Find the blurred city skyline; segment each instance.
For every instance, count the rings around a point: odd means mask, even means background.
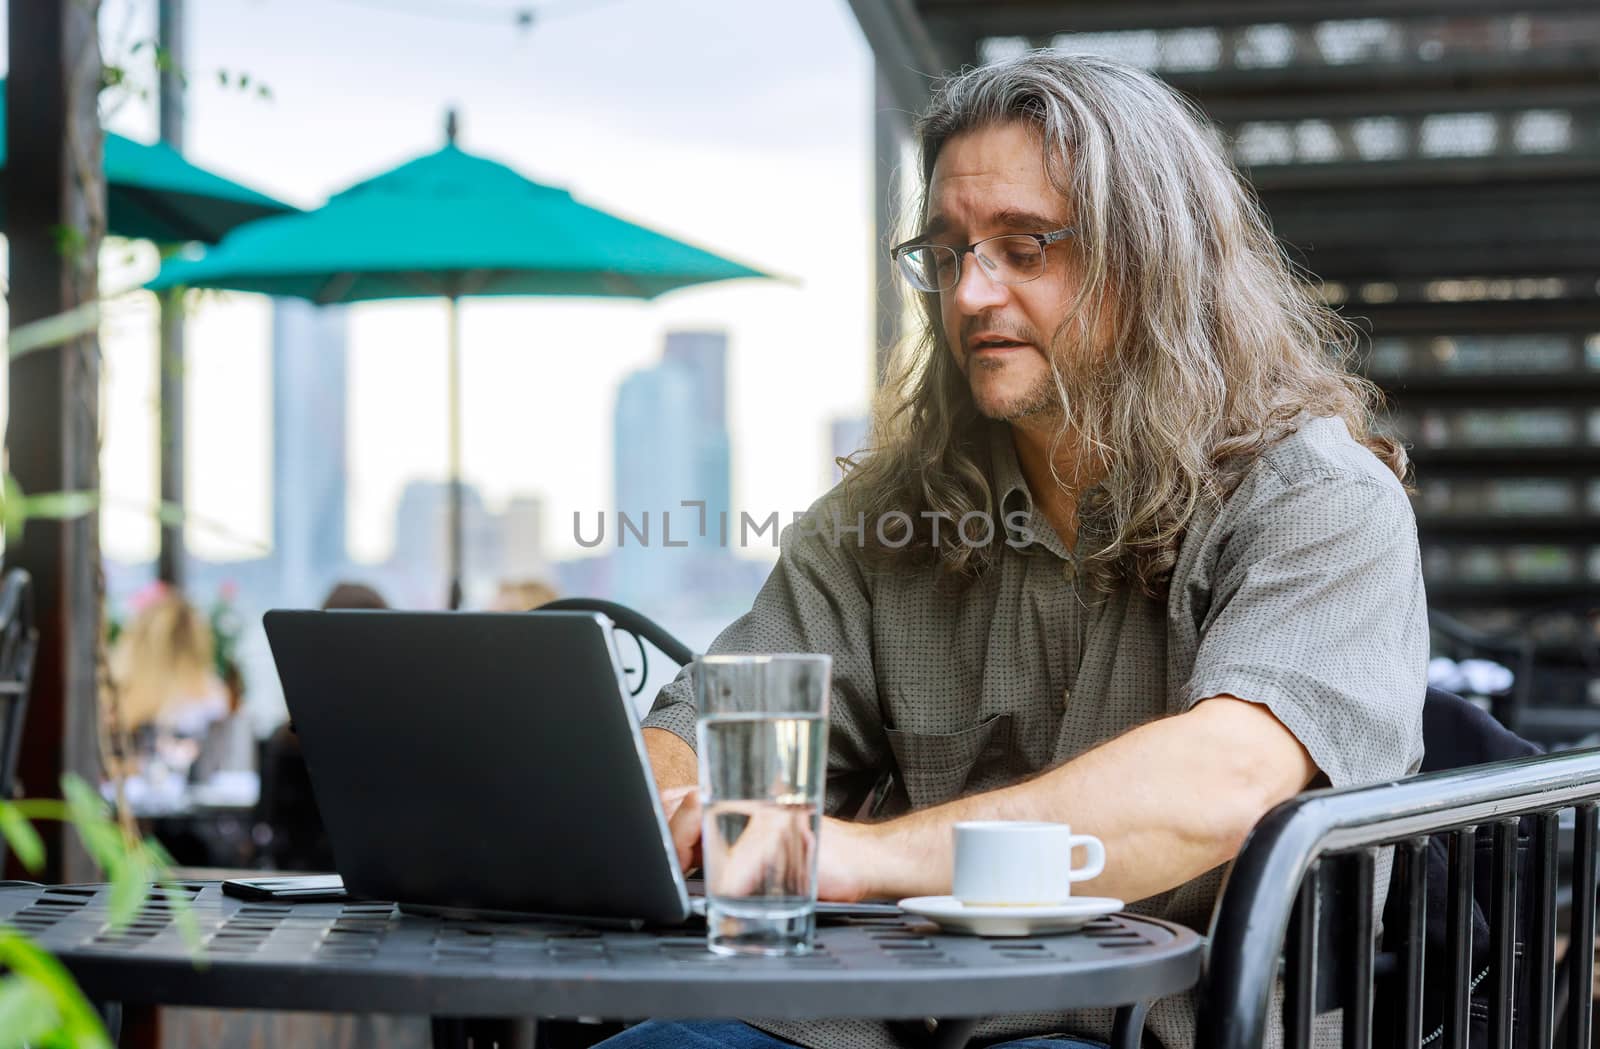
[[[462,306],[466,478],[497,513],[515,499],[539,499],[549,557],[586,554],[572,539],[572,513],[613,509],[613,409],[622,378],[656,361],[668,330],[716,330],[728,333],[727,395],[733,506],[759,512],[804,508],[831,482],[829,425],[865,410],[871,379],[871,58],[844,0],[777,6],[718,0],[599,0],[542,7],[550,16],[520,31],[509,2],[430,7],[397,0],[211,0],[187,5],[187,154],[198,162],[304,207],[351,182],[442,144],[444,111],[461,111],[463,147],[503,161],[586,202],[790,278],[678,291],[655,303],[553,299],[466,300]],[[190,550],[208,561],[260,558],[273,535],[272,306],[262,296],[206,295],[193,306],[187,337]],[[346,454],[348,548],[356,561],[376,565],[395,552],[395,513],[407,485],[445,477],[444,309],[436,300],[349,307]],[[155,333],[153,297],[140,293],[111,303],[105,328],[104,549],[120,562],[144,562],[155,555]],[[154,2],[107,0],[103,16],[104,50],[149,84],[149,62],[127,52],[154,35]],[[150,245],[114,243],[106,253],[101,284],[109,291],[137,284],[155,271]],[[109,127],[146,140],[154,138],[154,102],[110,91]],[[270,100],[237,88],[240,73],[270,88]],[[771,559],[764,545],[744,555]]]

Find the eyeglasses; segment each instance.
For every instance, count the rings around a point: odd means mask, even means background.
[[[1011,285],[1026,283],[1040,277],[1045,269],[1047,247],[1076,234],[1075,228],[1067,227],[1048,233],[1004,234],[983,239],[960,248],[934,244],[911,242],[892,248],[891,256],[913,288],[926,292],[943,292],[955,288],[960,281],[963,256],[970,251],[978,261],[989,279],[997,283]]]

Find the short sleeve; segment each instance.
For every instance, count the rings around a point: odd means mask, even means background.
[[[1399,484],[1356,473],[1336,472],[1290,481],[1269,468],[1262,469],[1217,555],[1211,601],[1201,627],[1198,651],[1185,698],[1185,707],[1222,693],[1265,705],[1298,738],[1334,787],[1409,775],[1419,766],[1422,754],[1421,715],[1426,686],[1427,621],[1414,518]]]
[[[869,588],[853,555],[854,539],[848,534],[841,537],[828,526],[832,500],[825,496],[805,517],[782,530],[779,561],[758,594],[751,610],[724,630],[711,644],[709,653],[770,652],[812,652],[833,656],[829,749],[830,802],[835,801],[834,778],[878,767],[883,760],[882,732],[872,654],[872,609]],[[696,715],[691,667],[685,667],[658,695],[643,725],[672,731],[694,748]]]

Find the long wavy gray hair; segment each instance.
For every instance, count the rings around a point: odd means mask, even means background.
[[[933,168],[944,144],[961,133],[1016,121],[1032,126],[1043,145],[1049,178],[1074,211],[1084,287],[1054,345],[1100,330],[1103,308],[1114,339],[1101,364],[1061,369],[1050,352],[1060,410],[1059,441],[1070,440],[1078,460],[1100,463],[1099,483],[1078,497],[1084,538],[1079,569],[1103,592],[1131,583],[1150,596],[1164,595],[1186,527],[1198,510],[1227,498],[1257,454],[1293,430],[1301,415],[1341,417],[1351,433],[1403,478],[1407,468],[1403,448],[1372,430],[1379,392],[1343,366],[1354,333],[1296,273],[1276,243],[1253,196],[1193,108],[1159,80],[1137,69],[1100,58],[1037,52],[958,74],[944,81],[917,128],[923,193],[916,220],[924,220]],[[944,335],[937,294],[926,294],[920,333],[897,348],[875,402],[869,454],[846,465],[845,498],[872,521],[898,511],[912,522],[867,549],[883,560],[918,553],[960,576],[974,577],[998,557],[1003,530],[988,545],[932,540],[928,511],[958,522],[971,511],[1000,514],[988,475],[990,421],[980,415]]]

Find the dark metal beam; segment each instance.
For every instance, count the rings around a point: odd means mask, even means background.
[[[1377,303],[1349,302],[1339,307],[1341,314],[1364,329],[1382,335],[1425,334],[1437,335],[1466,334],[1476,335],[1577,330],[1584,332],[1600,330],[1600,298],[1536,299]]]
[[[1162,80],[1203,103],[1216,99],[1298,97],[1325,100],[1332,91],[1348,97],[1380,98],[1391,94],[1414,95],[1424,92],[1460,92],[1462,96],[1514,100],[1526,91],[1592,84],[1596,48],[1576,45],[1564,48],[1543,48],[1521,52],[1498,52],[1453,56],[1447,61],[1431,61],[1410,55],[1400,60],[1342,64],[1298,62],[1272,68],[1243,68],[1227,65],[1208,71],[1163,71]]]
[[[908,114],[920,113],[927,109],[932,81],[949,69],[949,56],[944,56],[910,0],[848,0],[857,20],[876,58],[879,79],[886,84],[896,106]]]
[[[1213,121],[1229,125],[1245,121],[1324,119],[1347,117],[1522,111],[1528,109],[1572,109],[1584,111],[1579,120],[1600,108],[1600,85],[1592,82],[1574,85],[1527,85],[1512,89],[1503,87],[1491,92],[1471,92],[1456,88],[1394,92],[1377,95],[1332,90],[1314,95],[1273,95],[1259,98],[1225,99],[1204,102],[1204,110]]]
[[[1065,0],[921,0],[916,5],[930,31],[946,30],[980,36],[1034,36],[1064,32],[1087,32],[1279,23],[1313,23],[1338,19],[1452,17],[1592,11],[1592,0],[1519,0],[1509,6],[1505,0],[1342,0],[1335,6],[1323,0],[1225,0],[1195,4],[1186,0],[1134,0],[1118,4]]]
[[[1600,268],[1600,181],[1580,179],[1569,182],[1391,186],[1380,191],[1359,187],[1262,192],[1261,199],[1278,237],[1310,271],[1326,279],[1374,281],[1484,275],[1495,273],[1531,274],[1592,273]]]
[[[1428,514],[1418,516],[1417,527],[1424,541],[1438,545],[1501,545],[1509,543],[1536,545],[1584,544],[1600,531],[1600,518],[1593,515],[1546,515],[1521,513],[1452,516]]]
[[[1571,446],[1556,445],[1515,448],[1501,447],[1410,448],[1409,455],[1420,471],[1424,467],[1431,473],[1476,478],[1494,476],[1587,477],[1600,466],[1600,446],[1584,445]]]
[[[97,258],[105,226],[106,202],[97,98],[101,72],[96,22],[98,4],[81,0],[28,0],[8,7],[9,76],[5,134],[11,164],[5,185],[10,261],[10,330],[96,303]],[[20,774],[28,794],[58,797],[60,775],[73,771],[95,782],[98,769],[97,665],[100,625],[96,575],[99,568],[98,514],[92,513],[74,520],[29,520],[19,542],[8,542],[4,562],[26,568],[36,580],[40,636],[33,695],[27,712]],[[9,360],[9,414],[5,439],[10,469],[25,492],[98,491],[98,338],[92,325],[86,333]],[[79,880],[93,874],[74,837],[62,833],[59,824],[45,824],[51,854],[46,880]]]
[[[1529,192],[1542,183],[1563,180],[1591,180],[1600,187],[1600,151],[1581,154],[1546,156],[1516,155],[1367,162],[1259,166],[1242,170],[1260,194],[1363,188],[1368,192],[1422,186],[1474,187],[1491,183],[1518,186]]]
[[[1427,580],[1427,594],[1430,607],[1458,609],[1537,609],[1551,606],[1570,600],[1594,598],[1600,590],[1600,585],[1586,582],[1497,582],[1475,583],[1446,580]]]
[[[1412,374],[1402,377],[1385,376],[1382,383],[1391,399],[1409,406],[1466,408],[1567,407],[1588,408],[1600,404],[1600,373],[1589,371],[1565,371],[1545,373],[1480,374]]]

